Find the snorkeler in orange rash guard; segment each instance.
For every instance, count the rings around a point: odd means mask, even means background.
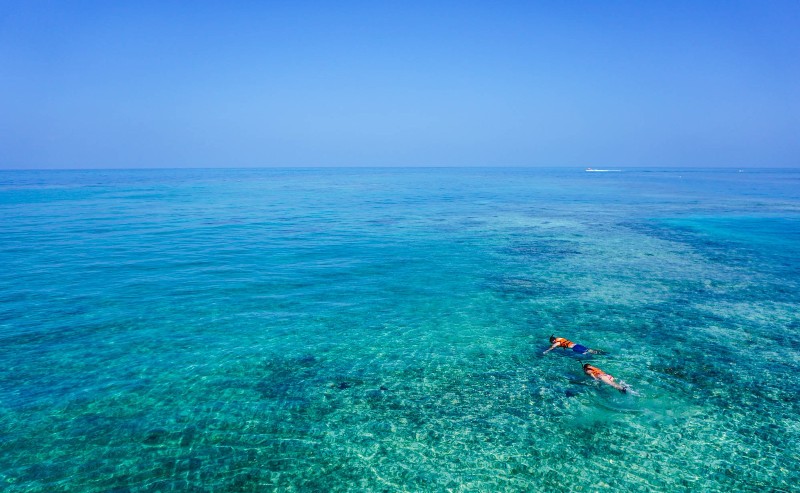
[[[571,349],[575,352],[582,354],[602,354],[602,351],[591,349],[579,344],[577,344],[564,338],[558,337],[551,335],[549,339],[552,346],[542,353],[545,354],[554,349],[558,347],[561,347],[565,349]]]
[[[604,372],[598,368],[593,366],[589,364],[583,364],[583,369],[584,373],[591,377],[595,380],[598,380],[611,386],[623,393],[627,393],[627,387],[616,382],[613,376]]]

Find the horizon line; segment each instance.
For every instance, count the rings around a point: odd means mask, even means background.
[[[630,169],[670,169],[691,170],[714,169],[757,170],[782,169],[800,169],[800,164],[789,166],[757,166],[709,165],[700,166],[680,165],[639,165],[631,166],[609,165],[595,165],[589,166],[553,165],[546,166],[540,165],[269,165],[247,166],[185,166],[101,167],[0,167],[0,171],[115,171],[180,170],[235,170],[258,169],[449,169],[471,168],[476,169],[577,169],[584,170],[592,168],[597,169],[603,169],[610,167],[621,170]]]

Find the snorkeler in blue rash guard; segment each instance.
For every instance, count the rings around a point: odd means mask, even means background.
[[[602,354],[602,351],[591,349],[563,338],[551,335],[549,339],[552,346],[542,353],[544,354],[558,347],[561,347],[565,349],[571,349],[575,352],[581,354]]]

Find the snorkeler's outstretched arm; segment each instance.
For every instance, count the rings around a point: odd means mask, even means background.
[[[560,344],[558,343],[554,343],[549,349],[545,350],[542,354],[545,354],[554,349],[558,347],[559,347]]]

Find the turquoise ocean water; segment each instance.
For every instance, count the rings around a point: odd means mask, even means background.
[[[9,492],[304,491],[800,491],[800,170],[625,170],[616,174],[564,169],[313,169],[0,172],[0,490]],[[552,333],[607,352],[591,362],[631,386],[633,392],[624,395],[583,375],[577,356],[558,350],[542,356]]]

